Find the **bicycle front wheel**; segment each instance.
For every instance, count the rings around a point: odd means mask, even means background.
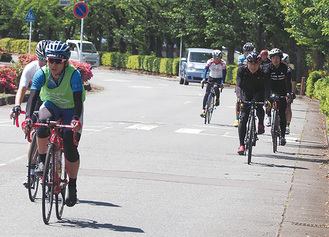
[[[35,199],[37,194],[37,193],[40,179],[38,175],[35,175],[34,171],[39,162],[38,159],[38,154],[36,140],[36,133],[34,132],[32,136],[31,148],[30,149],[28,160],[29,160],[28,165],[28,192],[29,198],[33,203]]]
[[[45,163],[43,176],[42,197],[42,210],[43,220],[46,225],[47,223],[48,225],[51,214],[53,202],[54,192],[54,174],[55,174],[54,170],[55,146],[54,144],[50,144],[47,153]]]
[[[65,156],[62,155],[62,151],[60,150],[56,152],[58,152],[58,157],[61,161],[61,163],[60,168],[59,166],[60,171],[58,171],[59,187],[59,193],[57,194],[58,193],[55,194],[56,214],[57,219],[60,220],[62,219],[63,212],[65,204],[65,198],[67,182],[67,174],[65,164]]]
[[[277,123],[278,118],[277,115],[277,111],[273,111],[273,117],[271,127],[272,143],[273,148],[273,152],[274,154],[277,150],[278,133],[277,130],[278,129],[277,125],[278,121]]]
[[[255,117],[251,116],[248,121],[248,134],[247,132],[248,138],[247,150],[248,152],[248,164],[251,164],[251,158],[252,154],[253,142],[255,134],[254,135],[255,129],[255,125],[254,118]]]
[[[206,104],[206,109],[205,124],[210,123],[212,116],[214,108],[214,96],[211,92],[208,97],[207,106]]]

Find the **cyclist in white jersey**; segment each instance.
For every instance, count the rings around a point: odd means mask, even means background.
[[[45,49],[47,45],[50,41],[48,40],[42,40],[37,44],[36,48],[36,52],[38,59],[31,62],[27,64],[24,68],[21,76],[20,79],[19,87],[15,97],[15,105],[11,111],[10,114],[10,119],[12,119],[14,115],[15,112],[17,117],[20,114],[21,110],[21,106],[22,102],[27,90],[30,88],[34,74],[42,67],[46,65],[46,62]],[[42,103],[40,99],[39,99],[34,109],[36,111],[38,110]],[[28,179],[27,176],[23,183],[23,185],[27,188],[28,183]],[[30,149],[31,143],[29,143],[28,146],[28,155],[30,151]],[[36,117],[32,119],[36,121]]]
[[[204,69],[203,76],[203,81],[202,79],[201,83],[203,86],[206,81],[206,76],[209,69],[210,69],[208,84],[207,83],[206,92],[203,101],[203,108],[201,113],[200,116],[203,117],[205,116],[205,108],[209,94],[211,90],[211,87],[214,86],[215,93],[216,95],[216,99],[215,106],[219,106],[219,95],[220,97],[219,87],[223,88],[223,85],[225,81],[226,73],[226,64],[225,60],[222,59],[222,52],[219,50],[214,50],[212,54],[213,58],[209,59]]]

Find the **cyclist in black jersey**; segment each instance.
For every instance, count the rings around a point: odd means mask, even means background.
[[[254,51],[247,55],[247,65],[241,66],[238,70],[237,74],[236,87],[236,93],[238,100],[243,101],[250,101],[254,99],[259,102],[264,102],[265,98],[265,92],[269,91],[269,75],[264,69],[261,65],[260,60],[260,55]],[[238,154],[243,155],[245,150],[245,146],[244,142],[246,131],[246,125],[250,108],[247,104],[243,104],[241,109],[239,126],[238,128],[240,145],[238,149]],[[258,134],[264,133],[264,126],[263,124],[265,112],[262,106],[258,104],[256,113],[259,121],[258,124]]]
[[[282,51],[278,48],[274,48],[270,51],[269,55],[272,63],[269,67],[270,81],[270,88],[271,92],[281,96],[287,96],[287,99],[280,99],[279,103],[279,114],[280,118],[281,138],[280,143],[283,147],[286,143],[285,135],[286,127],[286,112],[287,102],[289,101],[291,89],[291,83],[288,83],[288,76],[287,78],[288,70],[288,66],[281,62],[283,55]],[[271,111],[268,109],[266,119],[266,126],[271,126]]]

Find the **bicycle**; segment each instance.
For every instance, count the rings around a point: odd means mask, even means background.
[[[28,167],[27,174],[28,172],[27,178],[28,182],[26,187],[28,190],[28,195],[31,202],[34,202],[36,197],[39,185],[40,177],[36,175],[35,175],[34,171],[37,166],[38,166],[39,162],[38,154],[35,131],[33,131],[32,137],[30,142],[31,144],[28,154],[28,162],[27,169]],[[26,114],[26,112],[24,111],[14,111],[13,118],[13,125],[16,125],[16,127],[19,127],[19,114]]]
[[[280,121],[279,110],[278,101],[281,99],[286,99],[286,96],[282,96],[274,94],[271,95],[271,100],[273,101],[272,110],[271,128],[272,144],[273,149],[273,153],[275,153],[277,150],[278,139],[282,138],[281,137]],[[280,145],[280,142],[279,143]]]
[[[41,128],[39,127],[49,128],[51,132],[49,138],[48,148],[45,161],[44,170],[42,178],[42,215],[44,223],[48,224],[50,219],[53,203],[54,198],[55,196],[56,213],[57,220],[61,220],[62,218],[65,202],[66,187],[68,183],[67,177],[67,173],[65,165],[65,158],[63,155],[64,151],[63,142],[63,135],[64,129],[68,129],[72,130],[74,126],[68,125],[62,125],[63,120],[61,119],[57,121],[48,121],[45,123],[35,123],[30,126],[32,127]],[[73,140],[75,145],[78,145],[75,137],[75,133],[73,133]]]
[[[252,148],[254,146],[256,146],[256,142],[258,139],[256,131],[256,105],[263,105],[266,103],[262,102],[258,102],[254,100],[250,100],[252,101],[242,101],[243,104],[248,104],[250,105],[250,109],[248,117],[246,133],[245,138],[245,142],[246,150],[245,150],[248,154],[248,159],[247,161],[249,165],[251,164]]]
[[[210,92],[207,99],[205,110],[205,124],[210,123],[214,109],[215,109],[215,102],[214,104],[215,99],[215,95],[214,84],[212,84]],[[221,86],[220,93],[222,92],[222,88]],[[202,86],[202,90],[204,86],[204,84],[203,83]],[[207,83],[209,82],[204,82]]]

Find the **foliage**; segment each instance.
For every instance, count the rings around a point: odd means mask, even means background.
[[[234,77],[233,72],[236,67],[236,65],[227,65],[226,70],[227,70],[226,77],[226,83],[230,84],[236,84],[234,83],[233,83],[234,79]],[[234,80],[236,81],[236,79]],[[235,76],[236,78],[236,75]]]
[[[172,68],[172,75],[174,75],[178,76],[179,72],[179,64],[180,60],[179,58],[175,58],[173,61]]]
[[[323,112],[326,116],[329,121],[329,75],[318,80],[314,85],[314,97],[320,100],[322,114]]]
[[[0,66],[0,93],[13,93],[16,88],[17,90],[17,84],[18,76],[15,70],[14,70],[8,66]]]

